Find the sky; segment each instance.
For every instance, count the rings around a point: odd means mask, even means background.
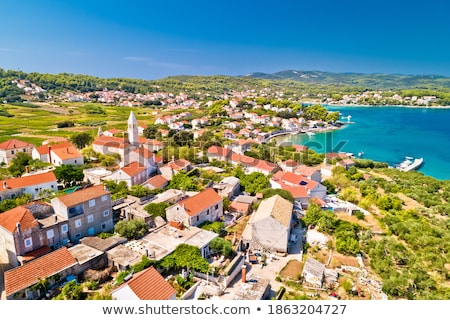
[[[243,75],[254,72],[270,73],[287,70],[374,73],[389,73],[422,75],[434,74],[450,76],[450,2],[446,0],[409,1],[383,0],[372,1],[352,0],[275,0],[184,1],[174,0],[119,1],[81,0],[72,1],[46,0],[1,0],[0,5],[0,68],[7,70],[20,70],[25,72],[86,74],[105,78],[120,77],[153,80],[175,75]]]

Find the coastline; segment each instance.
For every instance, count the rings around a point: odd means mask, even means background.
[[[381,108],[385,107],[390,108],[394,108],[399,107],[397,108],[416,109],[450,109],[450,106],[423,106],[403,105],[357,105],[337,104],[323,104],[324,107],[358,107],[377,108]]]

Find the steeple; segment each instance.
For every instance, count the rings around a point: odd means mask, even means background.
[[[128,139],[130,144],[136,146],[138,146],[138,125],[137,120],[132,110],[130,113],[130,115],[128,121]]]

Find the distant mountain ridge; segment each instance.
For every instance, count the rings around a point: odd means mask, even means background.
[[[370,74],[347,72],[339,73],[320,71],[285,70],[273,73],[254,72],[241,77],[265,79],[268,80],[290,80],[313,84],[327,84],[338,85],[361,86],[373,89],[390,89],[419,88],[430,89],[430,87],[441,88],[450,88],[450,77],[446,77],[441,75],[415,75],[393,74],[376,73]]]

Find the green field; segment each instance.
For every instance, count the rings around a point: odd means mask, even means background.
[[[155,120],[155,115],[152,114],[153,109],[141,107],[133,107],[107,106],[102,104],[86,103],[78,103],[50,104],[46,103],[33,108],[25,106],[9,105],[1,105],[0,110],[4,110],[0,114],[0,142],[13,138],[39,145],[45,140],[54,137],[61,137],[68,138],[75,132],[80,132],[87,131],[95,135],[100,125],[103,130],[114,128],[124,131],[127,127],[127,119],[132,110],[138,119],[139,124],[152,124]],[[64,121],[73,121],[76,126],[67,128],[57,128],[57,123]],[[91,109],[100,110],[104,113],[88,113]]]

